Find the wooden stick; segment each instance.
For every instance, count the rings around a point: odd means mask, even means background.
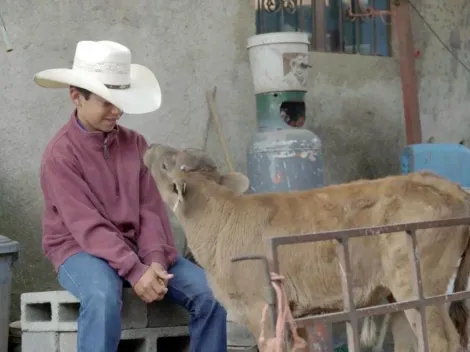
[[[226,140],[221,127],[220,118],[217,112],[215,104],[215,99],[216,87],[215,85],[212,91],[208,90],[206,94],[209,106],[211,115],[215,122],[220,140],[224,151],[225,157],[226,162],[230,171],[230,172],[234,172],[233,164],[231,159]]]

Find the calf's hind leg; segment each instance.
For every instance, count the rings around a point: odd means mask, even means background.
[[[385,284],[392,293],[396,301],[400,302],[416,298],[413,291],[413,283],[414,281],[412,265],[415,265],[410,262],[407,248],[406,239],[407,234],[396,234],[390,236],[397,236],[394,242],[390,241],[387,256],[384,256],[383,263],[385,275]],[[452,324],[448,313],[443,306],[429,306],[426,310],[426,325],[430,352],[454,352],[459,350],[459,337],[455,328]],[[423,289],[426,295],[432,295],[439,294],[445,291],[446,287],[446,281],[442,287],[438,287],[438,281],[435,276],[430,276],[423,273],[422,278]],[[420,329],[421,318],[417,309],[410,309],[404,312],[409,323],[417,338],[421,332]],[[426,261],[437,259],[435,258],[421,258],[422,268],[426,266]],[[444,277],[446,273],[438,273]],[[401,243],[396,243],[401,240]]]
[[[391,327],[393,339],[394,351],[397,352],[417,352],[418,350],[417,340],[404,312],[398,312],[394,313],[391,313]]]

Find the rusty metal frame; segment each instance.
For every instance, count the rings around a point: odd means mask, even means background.
[[[295,319],[297,326],[303,328],[319,323],[347,322],[348,350],[354,352],[359,352],[358,318],[378,315],[411,309],[418,309],[421,318],[418,327],[418,347],[420,351],[428,352],[429,350],[425,311],[426,306],[446,303],[463,300],[470,298],[470,291],[463,291],[455,293],[424,297],[421,281],[420,261],[417,252],[416,231],[433,228],[458,226],[470,224],[470,217],[464,217],[442,220],[407,223],[374,227],[325,232],[291,236],[273,237],[266,238],[269,265],[272,272],[279,273],[278,247],[284,245],[331,240],[338,241],[337,251],[340,262],[343,268],[342,283],[344,303],[344,308],[342,312],[323,314],[299,318]],[[353,301],[351,275],[351,268],[349,258],[348,239],[357,237],[377,235],[397,232],[408,232],[409,253],[414,274],[414,293],[417,299],[356,309]]]

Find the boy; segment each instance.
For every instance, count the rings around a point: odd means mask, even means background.
[[[140,114],[156,111],[161,105],[161,93],[158,81],[147,67],[131,63],[131,52],[127,47],[112,41],[81,41],[77,45],[72,69],[53,69],[40,72],[33,78],[38,85],[48,88],[67,88],[75,108],[69,120],[46,146],[41,163],[40,178],[45,205],[43,216],[43,247],[45,254],[55,267],[60,284],[80,300],[77,352],[116,352],[121,334],[121,297],[123,284],[130,283],[137,295],[147,303],[166,297],[190,311],[190,350],[194,352],[226,352],[226,311],[214,298],[201,268],[178,255],[165,209],[152,177],[142,162],[142,156],[147,147],[144,137],[136,132],[118,125],[117,122],[123,113]]]

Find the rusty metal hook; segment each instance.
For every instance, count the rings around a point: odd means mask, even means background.
[[[247,260],[264,260],[268,265],[268,260],[266,256],[260,255],[247,255],[243,256],[240,256],[232,258],[231,261],[234,262],[242,261]]]
[[[260,260],[264,262],[264,268],[267,287],[268,289],[269,287],[269,292],[266,297],[268,300],[267,299],[268,304],[273,304],[276,302],[275,299],[275,293],[273,288],[271,284],[271,276],[270,272],[269,263],[267,257],[262,255],[244,255],[246,256],[241,256],[235,257],[230,260],[233,262],[237,262],[249,260]]]
[[[265,275],[270,288],[271,286],[271,276],[270,272],[269,263],[267,257],[263,255],[244,255],[246,256],[241,256],[235,257],[230,260],[233,262],[237,262],[249,260],[260,260],[264,262],[264,265]]]

